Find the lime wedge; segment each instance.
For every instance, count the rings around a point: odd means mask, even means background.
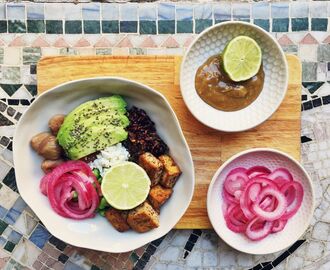
[[[106,173],[103,178],[101,186],[101,190],[104,197],[109,204],[113,207],[120,210],[128,210],[133,208],[145,201],[148,195],[150,188],[151,183],[149,178],[147,174],[143,168],[132,162],[124,162],[110,168]]]
[[[262,54],[261,50],[259,46],[255,40],[249,37],[245,36],[238,36],[230,41],[227,45],[223,53],[223,61],[224,69],[232,81],[243,81],[249,79],[255,75],[256,75],[260,68],[262,60]]]

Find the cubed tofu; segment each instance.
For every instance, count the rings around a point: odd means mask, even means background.
[[[179,176],[180,176],[181,172],[180,168],[179,168],[171,157],[167,155],[161,155],[159,158],[164,167],[164,171],[162,176],[160,180],[160,184],[165,187],[169,188],[173,188]]]
[[[130,229],[130,227],[127,222],[128,212],[126,211],[119,210],[112,208],[109,209],[105,211],[105,216],[107,219],[113,226],[117,231],[122,232],[126,231]]]
[[[131,228],[136,231],[141,233],[146,232],[150,230],[159,226],[159,216],[157,213],[147,201],[144,202],[144,203],[130,211],[129,212],[127,221]]]
[[[151,186],[153,186],[157,185],[160,180],[161,177],[163,172],[163,164],[155,156],[148,152],[145,153],[140,155],[139,158],[139,164],[147,173],[151,181]]]
[[[168,200],[171,195],[173,191],[172,188],[167,188],[161,186],[161,185],[157,185],[151,188],[148,196],[148,200],[149,200],[153,208],[159,213],[160,211],[160,207]]]

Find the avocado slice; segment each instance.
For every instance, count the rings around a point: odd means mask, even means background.
[[[101,98],[83,103],[77,107],[67,115],[57,135],[58,142],[63,148],[70,159],[79,159],[83,157],[125,140],[128,134],[125,129],[129,124],[129,120],[126,115],[126,103],[122,97],[118,95],[113,95],[113,96]]]

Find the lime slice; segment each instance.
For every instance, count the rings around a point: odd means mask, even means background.
[[[103,178],[101,186],[102,193],[104,197],[111,206],[117,209],[122,210],[126,210],[131,209],[135,207],[144,202],[148,195],[150,188],[151,183],[149,178],[147,174],[143,168],[132,162],[124,162],[110,168],[106,173]]]
[[[227,45],[223,53],[223,61],[224,69],[230,78],[234,81],[243,81],[249,79],[255,75],[256,75],[260,68],[262,60],[262,54],[261,50],[259,46],[255,40],[249,37],[245,36],[238,36],[230,41]]]

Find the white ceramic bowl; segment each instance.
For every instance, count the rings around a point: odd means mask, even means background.
[[[238,153],[225,162],[216,172],[209,186],[207,198],[207,209],[210,220],[217,234],[229,245],[236,249],[246,253],[255,254],[267,254],[279,251],[288,247],[301,237],[309,225],[314,211],[314,198],[315,198],[312,181],[303,167],[298,162],[288,155],[275,149],[265,148],[257,148]],[[223,184],[226,176],[231,170],[237,167],[243,167],[248,168],[258,165],[265,166],[272,170],[281,167],[287,168],[292,174],[295,181],[299,181],[302,185],[304,189],[304,195],[302,205],[298,211],[288,222],[283,231],[271,234],[262,240],[258,241],[251,241],[242,234],[234,232],[227,228],[223,215],[222,206],[223,202],[222,193]]]
[[[281,103],[286,93],[288,81],[288,70],[286,58],[280,46],[272,36],[261,28],[252,24],[244,22],[225,22],[213,26],[203,31],[188,48],[181,65],[180,82],[181,91],[184,101],[194,117],[204,124],[212,128],[223,131],[234,132],[246,130],[254,127],[262,123],[274,113]],[[197,93],[195,87],[195,75],[198,68],[211,56],[221,53],[228,42],[238,35],[245,35],[255,39],[261,48],[263,56],[263,64],[265,75],[264,86],[262,91],[255,101],[245,108],[238,111],[229,112],[218,110],[209,105],[202,100]]]
[[[161,237],[171,230],[180,219],[188,207],[191,200],[194,188],[194,168],[191,154],[176,116],[165,97],[151,88],[136,82],[120,78],[103,77],[79,80],[60,85],[46,92],[38,97],[24,114],[17,126],[14,138],[14,160],[17,184],[22,197],[53,235],[70,244],[81,247],[110,252],[124,252],[132,250]],[[98,215],[94,218],[78,221],[61,217],[52,210],[47,197],[41,194],[39,187],[39,182],[43,175],[40,165],[43,159],[30,148],[30,139],[37,133],[48,130],[47,124],[50,117],[55,114],[62,113],[67,113],[83,102],[112,94],[119,94],[123,96],[130,106],[134,105],[145,110],[155,123],[158,132],[170,148],[170,153],[181,168],[182,174],[174,188],[174,194],[163,207],[160,216],[160,227],[142,234],[131,231],[123,233],[117,232],[106,219]]]

